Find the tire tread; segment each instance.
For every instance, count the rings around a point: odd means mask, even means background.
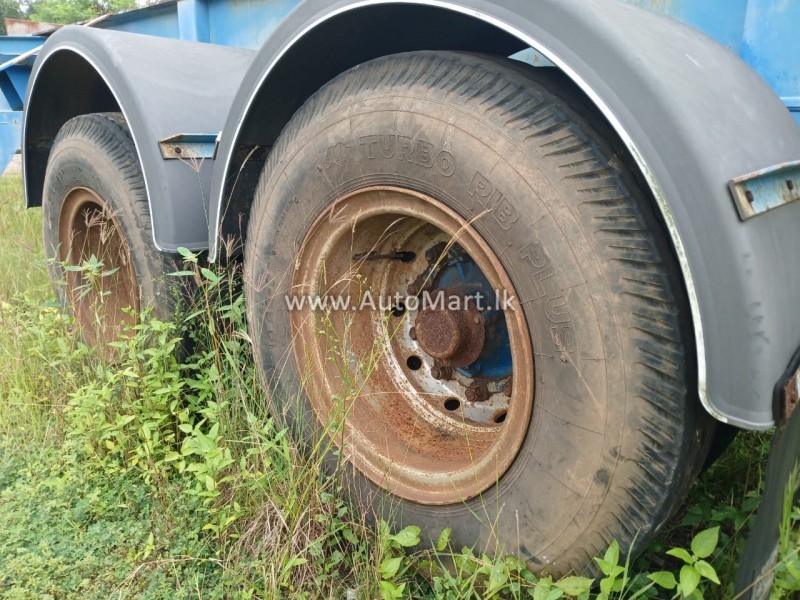
[[[615,535],[623,546],[641,548],[678,505],[705,458],[701,440],[709,422],[696,399],[692,333],[686,294],[666,229],[662,225],[630,155],[600,113],[562,76],[506,59],[451,52],[422,52],[383,57],[359,66],[331,81],[305,104],[285,128],[269,156],[256,192],[247,244],[253,253],[269,200],[267,186],[288,150],[304,130],[324,113],[345,105],[349,98],[366,90],[384,89],[407,94],[432,88],[446,91],[450,101],[478,105],[521,147],[527,147],[561,176],[561,183],[576,197],[573,210],[605,260],[605,272],[612,287],[625,298],[628,311],[626,326],[632,340],[634,361],[631,371],[640,373],[638,386],[628,392],[635,401],[639,421],[628,428],[626,435],[632,436],[634,450],[622,458],[619,469],[627,471],[629,484],[606,500],[588,529],[596,531],[565,559],[576,570],[604,549]],[[670,452],[677,440],[683,440],[686,446]]]

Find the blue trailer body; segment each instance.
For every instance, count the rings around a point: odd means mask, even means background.
[[[800,53],[800,38],[797,34],[797,25],[800,21],[800,3],[787,0],[622,0],[628,3],[682,21],[703,31],[733,51],[762,75],[800,122],[800,64],[796,58]],[[96,23],[96,27],[252,49],[258,49],[278,24],[298,4],[298,0],[169,0],[152,6],[111,16]]]
[[[0,124],[0,173],[4,169],[20,146],[23,105],[29,77],[35,56],[19,59],[40,46],[42,42],[40,38],[33,36],[3,36],[0,40],[0,62],[8,66],[0,71]],[[11,61],[19,61],[12,64],[7,64]]]
[[[274,1],[250,0],[239,1],[219,0],[170,0],[152,6],[110,16],[97,22],[94,27],[192,41],[197,41],[248,49],[258,49],[282,19],[298,4],[300,0],[278,0]]]
[[[628,3],[683,21],[703,31],[730,49],[754,68],[775,91],[800,124],[800,38],[797,34],[797,26],[800,22],[800,3],[787,0],[623,0]],[[92,27],[257,50],[300,0],[168,0],[151,6],[105,17],[90,23]],[[4,170],[20,143],[21,106],[18,101],[23,98],[33,59],[9,66],[7,61],[44,42],[41,36],[22,37],[0,37],[0,83],[3,93],[0,97],[0,173]],[[530,52],[520,57],[539,64],[539,59]]]

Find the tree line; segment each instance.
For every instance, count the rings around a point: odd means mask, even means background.
[[[137,0],[0,0],[0,34],[6,35],[5,18],[27,19],[35,21],[64,24],[75,23],[91,19],[108,13],[131,9],[137,6]]]

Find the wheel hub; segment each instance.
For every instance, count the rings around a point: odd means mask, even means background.
[[[376,187],[355,192],[337,200],[309,229],[295,261],[291,288],[296,296],[351,298],[354,305],[368,296],[374,299],[370,309],[304,309],[290,311],[294,357],[306,394],[316,414],[348,458],[365,476],[398,496],[425,504],[453,504],[475,496],[496,483],[515,458],[528,430],[534,393],[533,351],[523,312],[516,303],[508,311],[497,308],[493,301],[499,291],[513,292],[513,285],[496,255],[470,224],[430,196],[398,188]],[[381,305],[377,299],[390,297],[393,302]]]
[[[445,366],[466,367],[475,361],[481,354],[485,339],[484,320],[475,306],[469,306],[469,299],[465,294],[450,290],[442,290],[438,295],[439,302],[446,306],[455,306],[459,308],[423,309],[416,318],[415,329],[419,344],[428,355],[440,361]]]

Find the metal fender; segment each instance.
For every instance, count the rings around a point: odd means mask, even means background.
[[[255,52],[84,27],[63,27],[47,40],[36,61],[29,81],[23,124],[22,151],[26,203],[28,207],[41,205],[46,166],[51,145],[61,126],[73,116],[95,112],[122,112],[129,125],[144,175],[150,206],[155,245],[162,251],[175,251],[180,245],[192,249],[208,248],[208,205],[210,194],[214,144],[207,153],[200,152],[176,159],[165,158],[164,149],[158,142],[181,134],[202,134],[214,141],[221,130],[233,97]]]
[[[696,344],[697,392],[706,409],[719,420],[748,429],[768,429],[775,423],[770,393],[800,341],[800,275],[793,263],[800,254],[800,202],[790,203],[742,222],[727,186],[732,179],[764,168],[800,159],[800,131],[785,107],[759,76],[729,51],[701,33],[682,24],[612,0],[307,0],[282,22],[260,50],[237,93],[225,126],[214,174],[209,237],[215,257],[222,237],[247,216],[230,208],[247,206],[263,158],[290,117],[315,90],[344,70],[378,56],[402,51],[449,49],[509,55],[532,46],[570,77],[599,109],[628,148],[653,194],[682,271],[690,304]]]

